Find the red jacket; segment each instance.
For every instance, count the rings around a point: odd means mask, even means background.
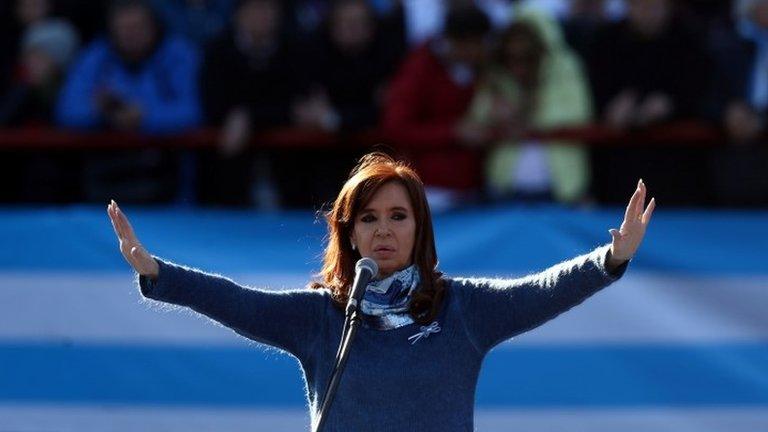
[[[456,126],[470,104],[474,91],[474,83],[461,87],[453,81],[446,66],[432,51],[429,42],[414,50],[405,61],[391,83],[383,113],[383,128],[388,137],[398,150],[408,157],[427,185],[464,190],[477,189],[481,183],[480,159],[478,153],[458,145],[455,132]]]

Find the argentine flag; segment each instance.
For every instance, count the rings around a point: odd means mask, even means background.
[[[498,346],[486,357],[477,390],[475,420],[476,431],[599,431],[754,432],[768,429],[768,212],[656,210],[641,248],[623,278],[556,319]],[[289,355],[246,339],[196,313],[143,299],[134,284],[133,274],[121,255],[105,210],[84,206],[47,209],[0,209],[0,430],[19,431],[255,431],[298,431],[310,428],[305,391],[298,362]],[[311,212],[258,213],[247,211],[126,207],[138,236],[151,253],[181,263],[228,276],[241,283],[278,290],[304,286],[319,268],[326,225]],[[621,224],[623,208],[580,210],[536,206],[469,209],[436,216],[435,229],[441,270],[451,276],[524,276],[611,241],[607,230]]]

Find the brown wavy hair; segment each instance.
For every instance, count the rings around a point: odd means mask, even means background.
[[[325,249],[322,269],[318,275],[320,280],[310,283],[310,289],[328,288],[336,306],[343,309],[348,301],[350,288],[354,278],[354,267],[357,260],[361,257],[358,251],[352,249],[350,240],[357,214],[368,204],[376,192],[384,185],[391,182],[398,182],[404,186],[411,201],[416,225],[414,248],[411,255],[420,272],[421,286],[413,295],[409,308],[409,313],[415,321],[421,324],[429,324],[437,315],[443,302],[445,286],[441,272],[437,271],[438,263],[430,210],[427,202],[423,183],[415,171],[404,162],[396,160],[384,153],[374,152],[362,157],[353,169],[331,208],[325,215],[328,228],[328,242]]]

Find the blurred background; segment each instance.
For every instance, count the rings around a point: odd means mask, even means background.
[[[476,426],[481,431],[768,430],[768,186],[768,0],[115,0],[7,0],[0,2],[0,316],[0,431],[127,430],[307,430],[309,423],[300,369],[293,358],[250,342],[201,318],[142,300],[120,254],[104,207],[113,198],[121,204],[148,250],[167,259],[231,276],[239,282],[278,289],[304,286],[319,269],[325,229],[322,217],[358,157],[373,149],[408,160],[424,178],[434,215],[441,269],[449,275],[522,276],[611,241],[607,229],[617,227],[639,177],[659,203],[644,244],[623,280],[555,321],[498,347],[486,360],[477,393]]]

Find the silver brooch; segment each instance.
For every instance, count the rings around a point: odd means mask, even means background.
[[[413,345],[423,337],[425,338],[429,336],[429,334],[434,333],[438,333],[441,329],[437,321],[433,321],[429,326],[421,326],[419,332],[409,337],[408,340],[411,341],[411,345]]]

